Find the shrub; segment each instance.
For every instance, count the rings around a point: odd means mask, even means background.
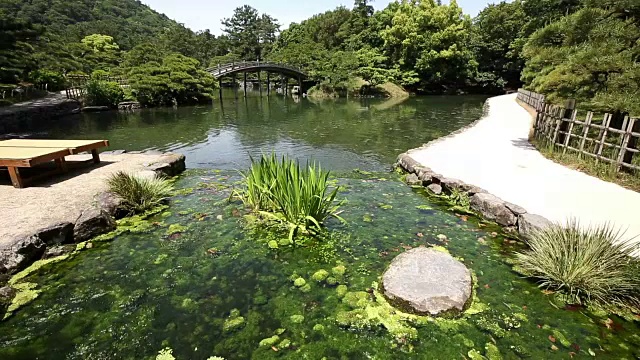
[[[116,107],[120,102],[124,100],[124,92],[120,86],[120,85],[114,82],[110,82],[98,80],[90,80],[86,86],[86,104],[94,106],[103,106]]]
[[[110,191],[122,199],[122,208],[130,213],[140,213],[151,209],[161,204],[164,200],[172,195],[173,189],[172,184],[168,180],[156,177],[149,178],[136,176],[120,171],[109,177],[108,182],[109,191]]]
[[[554,225],[534,234],[528,242],[530,250],[516,254],[519,270],[525,274],[540,280],[540,287],[560,293],[567,302],[577,304],[590,304],[602,307],[609,307],[637,309],[640,304],[640,279],[637,272],[638,261],[630,255],[640,250],[640,244],[627,240],[622,240],[620,232],[608,225],[597,227],[582,228],[576,220],[570,220],[566,226]]]
[[[44,88],[46,85],[46,90],[54,92],[64,90],[66,87],[66,80],[62,74],[58,72],[47,70],[36,70],[29,73],[29,81],[35,85]]]
[[[259,161],[252,160],[251,169],[243,174],[246,185],[245,189],[239,193],[241,199],[264,219],[285,225],[289,231],[289,238],[292,242],[298,232],[315,235],[323,228],[325,220],[329,217],[334,217],[342,220],[339,216],[339,209],[343,202],[336,200],[338,190],[329,191],[328,180],[330,173],[324,171],[315,164],[309,164],[303,169],[298,162],[284,157],[279,161],[275,155],[267,156],[263,155]]]

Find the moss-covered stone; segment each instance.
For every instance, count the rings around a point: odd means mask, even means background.
[[[332,274],[338,277],[343,277],[346,271],[346,267],[343,265],[339,265],[332,268]]]
[[[327,277],[326,281],[325,281],[327,285],[333,286],[338,284],[339,282],[335,277],[329,276],[331,277]]]
[[[318,282],[322,282],[328,278],[329,274],[326,270],[322,269],[317,271],[312,275],[312,279]]]
[[[188,227],[185,226],[180,224],[171,224],[168,228],[166,232],[167,235],[170,236],[178,233],[182,233],[188,230]]]
[[[344,295],[342,302],[346,304],[353,309],[363,308],[367,306],[370,301],[370,297],[369,293],[362,291],[356,292],[349,292]]]
[[[244,317],[240,316],[239,310],[235,309],[230,311],[230,316],[224,321],[223,328],[223,332],[227,333],[232,332],[244,326],[246,321]]]
[[[16,294],[9,305],[4,316],[3,320],[8,318],[12,315],[14,311],[36,299],[40,295],[40,290],[36,289],[37,288],[37,284],[29,282],[25,282],[11,286],[16,290]]]
[[[48,259],[39,260],[35,262],[25,269],[16,274],[9,280],[8,284],[13,286],[28,276],[36,272],[45,266],[51,264],[66,260],[71,256],[69,254],[65,254],[60,256]]]
[[[277,335],[274,335],[274,336],[267,338],[264,339],[259,342],[259,346],[262,347],[270,347],[275,345],[280,339],[281,338]]]
[[[348,287],[345,285],[338,285],[336,289],[336,293],[339,298],[343,298],[347,293],[348,291]]]
[[[276,347],[279,349],[288,349],[291,345],[291,341],[288,339],[283,339]]]

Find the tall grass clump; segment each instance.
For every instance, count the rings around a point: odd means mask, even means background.
[[[621,232],[608,225],[584,228],[575,220],[570,220],[566,226],[554,225],[537,232],[527,242],[530,249],[516,255],[518,269],[525,274],[538,279],[541,288],[559,293],[566,302],[574,304],[593,305],[603,308],[619,308],[636,311],[640,308],[640,277],[638,273],[638,260],[631,255],[640,251],[640,243],[633,243],[633,239],[623,240]]]
[[[130,213],[141,213],[161,205],[164,200],[172,195],[173,190],[173,186],[171,182],[165,179],[155,176],[150,178],[133,175],[120,171],[108,177],[107,183],[110,191],[119,197],[122,201],[121,207]]]
[[[330,172],[324,171],[315,163],[302,167],[299,162],[282,156],[280,160],[273,154],[269,156],[263,155],[259,161],[251,159],[251,168],[243,174],[245,188],[238,193],[245,205],[249,207],[264,220],[281,224],[287,228],[291,242],[298,233],[314,235],[321,231],[327,218],[334,217],[342,220],[339,216],[339,209],[343,202],[335,200],[339,189],[329,190],[329,181]]]

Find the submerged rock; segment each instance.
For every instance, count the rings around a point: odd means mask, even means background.
[[[232,332],[244,326],[246,321],[244,317],[240,316],[239,310],[235,309],[230,311],[230,316],[224,321],[223,328],[223,332],[227,333]]]
[[[456,260],[450,255],[446,253],[422,247],[418,247],[401,254],[394,259],[383,276],[383,287],[385,297],[394,305],[406,311],[422,315],[430,315],[434,316],[446,314],[459,314],[464,310],[472,295],[472,280],[470,271],[460,262]]]

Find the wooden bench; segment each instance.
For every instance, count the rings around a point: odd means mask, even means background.
[[[91,152],[94,163],[99,163],[100,161],[98,150],[100,148],[109,146],[108,140],[61,140],[39,139],[12,139],[8,140],[0,141],[0,147],[15,147],[38,148],[68,148],[71,155],[86,152]]]
[[[91,152],[92,156],[90,160],[94,163],[99,163],[100,159],[98,149],[109,145],[108,140],[58,140],[36,139],[13,139],[0,141],[0,167],[7,167],[13,186],[17,188],[21,188],[25,186],[26,181],[20,174],[19,168],[29,168],[55,160],[56,166],[55,172],[66,172],[67,166],[65,159],[66,155],[72,155],[84,152]],[[37,178],[50,175],[52,171],[38,175]],[[34,180],[34,178],[30,178],[29,181]]]
[[[17,188],[23,188],[25,184],[24,180],[20,174],[19,168],[29,168],[44,163],[52,161],[56,161],[57,170],[62,172],[66,171],[65,156],[69,155],[70,152],[68,148],[36,148],[14,147],[0,147],[0,166],[7,167],[13,186]]]

